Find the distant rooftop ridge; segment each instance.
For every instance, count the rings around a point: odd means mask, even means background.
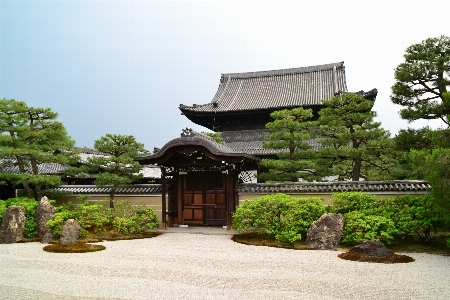
[[[325,70],[331,70],[334,68],[340,68],[345,69],[343,60],[342,62],[325,64],[321,65],[302,67],[283,69],[263,71],[248,72],[236,73],[223,73],[221,77],[231,77],[235,79],[241,79],[263,77],[272,76],[289,75],[294,74],[315,72]]]

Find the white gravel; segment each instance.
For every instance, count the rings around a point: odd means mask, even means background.
[[[0,244],[0,299],[260,299],[450,299],[450,257],[426,254],[410,254],[416,261],[412,263],[394,265],[352,262],[337,258],[339,251],[300,251],[243,245],[230,241],[231,235],[213,235],[178,233],[167,233],[155,238],[127,241],[101,242],[107,249],[99,252],[79,254],[57,254],[43,251],[41,243]]]

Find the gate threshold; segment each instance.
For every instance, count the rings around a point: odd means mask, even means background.
[[[234,230],[228,231],[226,226],[222,227],[223,226],[191,226],[193,225],[188,226],[184,226],[173,227],[169,227],[165,230],[161,229],[156,230],[157,232],[170,233],[182,233],[193,234],[216,235],[233,235],[238,233],[239,232]]]

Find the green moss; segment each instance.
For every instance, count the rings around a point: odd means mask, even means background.
[[[69,245],[54,244],[48,245],[43,248],[44,251],[56,253],[83,253],[99,251],[106,249],[106,247],[102,245],[89,244],[85,243],[77,243]]]

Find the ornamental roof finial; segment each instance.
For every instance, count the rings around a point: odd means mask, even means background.
[[[195,136],[195,135],[194,131],[190,128],[185,127],[187,128],[183,129],[182,130],[181,137],[191,137]]]

